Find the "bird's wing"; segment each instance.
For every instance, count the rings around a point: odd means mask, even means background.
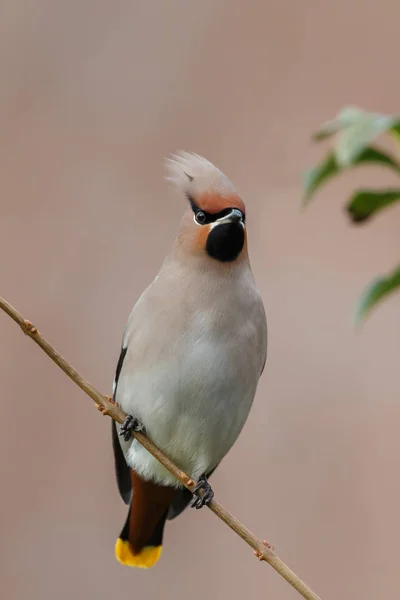
[[[122,498],[126,505],[130,503],[132,491],[130,469],[126,462],[120,443],[116,423],[113,419],[112,421],[112,442],[114,457],[115,472],[119,491]],[[118,381],[124,360],[127,350],[126,346],[122,346],[115,374],[113,390],[114,401],[115,401]]]
[[[126,462],[118,437],[118,434],[115,421],[112,419],[112,441],[114,456],[115,471],[118,487],[121,497],[126,504],[130,504],[132,490],[131,485],[130,469]]]

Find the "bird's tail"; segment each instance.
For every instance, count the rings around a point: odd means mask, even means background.
[[[142,480],[138,475],[131,470],[132,494],[127,519],[115,546],[115,552],[117,560],[124,565],[143,568],[150,568],[159,560],[162,550],[162,543],[164,527],[168,512],[169,506],[176,492],[175,488],[160,486],[154,483]]]
[[[167,511],[162,515],[149,538],[145,541],[138,542],[136,534],[133,538],[130,532],[131,506],[130,506],[127,518],[124,526],[116,543],[115,550],[115,554],[118,561],[123,564],[131,567],[148,568],[152,567],[159,559],[162,551],[162,543],[164,527],[167,515]]]

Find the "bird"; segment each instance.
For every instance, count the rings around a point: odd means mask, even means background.
[[[161,554],[165,522],[176,517],[190,504],[197,510],[210,503],[215,494],[208,479],[236,441],[248,417],[267,357],[267,324],[264,306],[251,269],[248,255],[245,205],[229,178],[216,166],[201,155],[181,151],[167,159],[167,178],[187,204],[176,238],[157,275],[134,305],[125,328],[113,386],[113,400],[128,415],[122,425],[112,421],[112,440],[116,478],[121,499],[129,506],[126,520],[115,546],[115,556],[121,564],[133,567],[149,568],[156,564]],[[193,493],[188,490],[131,435],[133,431],[145,432],[161,450],[197,483]]]

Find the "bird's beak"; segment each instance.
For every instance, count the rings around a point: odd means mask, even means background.
[[[230,213],[219,219],[217,221],[218,224],[225,223],[240,223],[244,226],[243,219],[243,214],[239,209],[233,208]]]

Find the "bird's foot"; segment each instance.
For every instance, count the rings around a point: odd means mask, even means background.
[[[194,497],[191,503],[191,507],[198,509],[202,508],[204,506],[209,504],[214,497],[214,493],[204,474],[199,479],[199,480],[193,491],[193,495]],[[204,491],[200,496],[200,490]]]
[[[131,438],[132,432],[136,432],[146,434],[145,426],[135,417],[128,415],[125,419],[122,425],[121,424],[119,435],[123,437],[126,442]]]

